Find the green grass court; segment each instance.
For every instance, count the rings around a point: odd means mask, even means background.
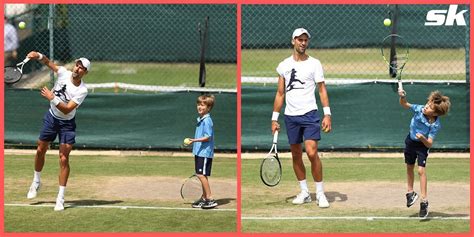
[[[94,62],[92,71],[84,78],[85,84],[106,83],[122,83],[152,86],[185,87],[199,87],[198,81],[199,75],[199,64],[193,63],[139,63],[129,62],[125,63],[115,62],[102,62],[98,61]],[[208,63],[206,66],[206,88],[235,89],[237,84],[236,77],[236,64],[224,64]],[[118,92],[113,89],[109,89],[97,88],[93,92]],[[69,69],[73,67],[71,63],[63,66]],[[38,85],[38,87],[49,85],[47,81],[42,85]],[[49,74],[44,74],[45,77],[49,78]],[[33,76],[32,80],[37,80]],[[149,92],[141,92],[144,93],[151,93]]]
[[[308,49],[307,54],[321,60],[326,79],[338,78],[343,79],[390,79],[388,72],[388,68],[381,55],[379,48],[353,48],[351,49]],[[465,67],[465,53],[464,49],[410,49],[409,59],[404,69],[402,78],[419,79],[456,80],[466,80]],[[276,68],[281,61],[290,56],[292,51],[289,47],[288,49],[274,49],[270,50],[258,49],[253,50],[247,49],[242,50],[242,76],[265,77],[277,77]]]
[[[291,201],[299,191],[298,185],[292,169],[291,160],[287,158],[282,159],[283,174],[281,183],[273,188],[266,187],[260,180],[259,171],[260,159],[242,159],[242,232],[275,232],[279,233],[292,232],[335,233],[467,233],[470,229],[469,179],[470,181],[469,159],[463,158],[432,158],[428,160],[427,168],[428,182],[428,196],[430,203],[430,219],[424,220],[418,219],[419,201],[411,208],[407,208],[405,196],[406,188],[406,171],[403,158],[399,158],[323,158],[323,164],[325,192],[332,207],[325,209],[318,208],[315,202],[315,190],[314,183],[308,181],[308,186],[312,194],[313,202],[302,205],[293,205]],[[415,169],[415,191],[419,192],[419,181]],[[309,180],[309,161],[304,157],[307,169],[307,180]],[[366,217],[376,217],[371,222]]]
[[[120,82],[133,84],[148,85],[177,86],[192,87],[198,87],[199,64],[171,63],[118,63],[96,62],[92,71],[87,77],[87,83],[97,83]],[[236,64],[206,64],[206,86],[213,88],[236,88]]]
[[[36,199],[26,200],[26,193],[32,180],[34,159],[34,155],[5,155],[4,164],[4,183],[5,191],[4,204],[27,204],[27,206],[4,206],[4,220],[5,232],[236,232],[236,159],[216,157],[210,179],[213,195],[219,204],[218,208],[223,210],[197,210],[190,208],[190,204],[182,202],[179,192],[181,182],[194,172],[194,161],[192,157],[134,156],[80,156],[72,154],[70,160],[71,172],[66,193],[65,212],[54,212],[53,207],[57,193],[58,159],[56,154],[48,152],[44,169],[41,177],[43,185]],[[138,208],[105,208],[105,207],[133,206]],[[146,209],[146,207],[163,208],[167,209]]]

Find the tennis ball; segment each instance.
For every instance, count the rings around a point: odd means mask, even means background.
[[[391,20],[387,18],[385,19],[384,19],[383,23],[385,24],[383,25],[387,27],[391,25]]]
[[[26,27],[26,23],[23,21],[21,21],[21,23],[20,21],[18,25],[19,29],[25,29]]]
[[[186,146],[187,145],[191,144],[191,142],[190,138],[185,138],[183,142]]]
[[[327,129],[323,129],[323,132],[328,133],[329,132],[329,128],[325,128]]]

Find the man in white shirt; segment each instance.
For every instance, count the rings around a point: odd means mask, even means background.
[[[4,15],[4,65],[7,66],[12,66],[16,64],[15,62],[17,59],[17,49],[19,46],[19,42],[18,35],[16,29],[13,25],[8,22],[8,18]]]
[[[72,72],[63,67],[56,65],[45,56],[38,52],[31,51],[26,57],[37,60],[43,63],[57,74],[58,78],[52,90],[50,90],[46,87],[41,88],[41,95],[50,102],[50,108],[46,113],[43,119],[43,126],[38,141],[37,151],[35,157],[35,165],[34,178],[27,195],[28,199],[35,198],[41,185],[40,177],[45,161],[45,155],[50,143],[54,141],[58,135],[59,139],[59,158],[60,162],[59,185],[59,190],[54,211],[60,211],[64,210],[64,198],[65,190],[70,171],[69,162],[69,155],[75,142],[75,131],[76,127],[75,120],[75,115],[77,108],[81,105],[88,93],[88,91],[82,79],[91,70],[91,64],[89,60],[85,58],[80,58],[75,61],[75,65]]]
[[[316,188],[316,199],[319,207],[324,208],[329,207],[329,203],[324,193],[322,169],[322,164],[317,152],[318,142],[320,139],[320,130],[327,132],[331,132],[331,115],[328,96],[324,79],[323,70],[320,61],[310,56],[305,53],[307,47],[311,36],[307,30],[303,28],[299,28],[294,31],[292,36],[293,54],[284,60],[278,65],[277,70],[279,75],[278,82],[278,88],[275,96],[271,127],[273,133],[281,128],[277,120],[285,99],[286,105],[284,113],[285,117],[285,123],[293,161],[293,168],[301,189],[301,191],[293,201],[293,204],[300,204],[311,202],[311,198],[306,179],[306,170],[302,158],[302,146],[303,138],[307,155],[311,163],[311,172]],[[315,94],[316,85],[317,85],[322,106],[323,106],[324,116],[321,126]]]

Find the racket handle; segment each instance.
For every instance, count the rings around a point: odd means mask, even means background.
[[[278,139],[278,130],[276,130],[273,136],[273,144],[276,144]]]
[[[26,62],[30,61],[30,59],[31,58],[27,57],[23,60],[23,63],[28,63]]]
[[[403,86],[401,81],[398,81],[398,89],[399,91],[403,90]]]

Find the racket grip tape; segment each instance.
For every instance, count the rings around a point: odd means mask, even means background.
[[[398,88],[399,92],[401,90],[403,90],[403,86],[401,81],[398,81]]]
[[[273,143],[276,144],[278,139],[278,130],[276,130],[273,136]]]

